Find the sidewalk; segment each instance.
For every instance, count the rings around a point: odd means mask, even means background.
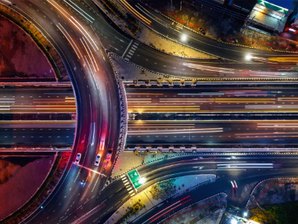
[[[119,156],[117,161],[113,169],[112,174],[111,176],[114,177],[119,176],[125,173],[134,168],[142,165],[144,161],[143,156],[139,156],[137,155],[133,152],[125,151],[123,151],[119,153]]]
[[[184,46],[168,39],[150,30],[142,25],[140,25],[141,27],[141,31],[137,39],[143,43],[156,49],[165,53],[185,58],[192,58],[207,59],[216,58],[212,56],[205,53],[200,52],[186,46]]]
[[[164,81],[181,80],[195,80],[199,77],[192,76],[178,77],[178,76],[161,73],[150,71],[147,69],[134,64],[134,63],[126,61],[119,56],[115,54],[109,54],[109,56],[113,65],[113,66],[117,72],[117,73],[121,75],[122,80],[126,81],[141,80],[159,80],[160,82]]]
[[[152,163],[157,162],[175,157],[188,156],[192,156],[192,154],[176,153],[167,153],[141,152],[137,152],[137,153],[130,151],[122,151],[120,153],[117,161],[112,172],[112,178],[116,178],[126,173],[131,170],[143,165]]]

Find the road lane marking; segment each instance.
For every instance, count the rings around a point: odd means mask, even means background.
[[[131,40],[129,44],[122,55],[122,57],[123,59],[125,55],[128,50],[132,44],[133,42],[133,40]]]
[[[99,176],[96,180],[96,181],[92,189],[91,188],[91,192],[93,192],[99,180]]]
[[[102,176],[107,177],[106,175],[102,173],[97,171],[85,166],[79,164],[73,163],[75,165],[79,167],[87,170]]]

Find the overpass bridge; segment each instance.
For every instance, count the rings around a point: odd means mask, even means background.
[[[127,111],[129,116],[127,145],[151,147],[149,146],[165,146],[161,151],[172,151],[166,146],[185,145],[190,145],[205,150],[214,150],[235,148],[236,151],[247,150],[251,148],[256,151],[273,148],[294,151],[297,144],[296,139],[298,124],[297,83],[276,83],[272,84],[254,83],[227,83],[223,85],[211,84],[207,86],[201,86],[198,82],[188,81],[181,81],[160,87],[158,83],[148,82],[141,84],[132,83],[126,86],[126,90],[128,106]],[[21,83],[22,88],[16,87],[16,83],[10,87],[6,87],[0,90],[0,141],[0,146],[7,147],[17,147],[28,146],[33,148],[39,146],[46,147],[64,147],[71,146],[74,138],[76,123],[76,105],[70,83],[62,83],[56,86],[43,83],[38,86],[30,86],[36,83]],[[179,147],[176,151],[184,151]]]
[[[76,126],[76,104],[74,94],[72,88],[71,83],[67,82],[0,82],[2,88],[0,90],[0,142],[1,152],[13,150],[28,151],[49,151],[65,149],[72,146],[74,138]]]
[[[226,150],[247,151],[251,149],[255,151],[285,150],[296,151],[298,144],[297,140],[298,134],[298,98],[297,83],[293,82],[286,85],[282,83],[230,83],[226,82],[225,85],[212,84],[208,85],[202,85],[187,83],[168,86],[160,86],[151,84],[126,85],[129,118],[128,127],[127,146],[163,147],[160,151],[169,151],[168,147],[174,147],[173,151],[177,150],[174,145],[182,146],[189,145],[204,150]]]

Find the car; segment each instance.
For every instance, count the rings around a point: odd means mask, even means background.
[[[287,32],[290,32],[294,34],[298,34],[298,26],[292,25],[289,27],[285,28],[286,33]]]
[[[99,166],[99,165],[101,158],[100,154],[97,154],[96,157],[94,164],[95,166]]]
[[[110,166],[109,165],[111,161],[112,154],[112,150],[108,150],[108,151],[106,155],[104,163],[104,167]]]
[[[85,186],[87,181],[85,180],[80,180],[80,184],[83,188]]]
[[[235,194],[238,188],[238,186],[236,180],[232,180],[234,181],[230,181],[230,182],[232,186],[233,191]]]
[[[202,28],[199,29],[200,33],[202,33],[204,36],[206,34],[206,30]]]
[[[75,161],[75,164],[79,164],[81,157],[81,153],[77,153]]]
[[[98,150],[100,151],[104,150],[105,142],[104,140],[101,140],[99,145]]]
[[[112,150],[108,150],[106,158],[106,160],[110,160],[112,155]]]

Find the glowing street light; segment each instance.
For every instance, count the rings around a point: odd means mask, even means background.
[[[230,221],[230,224],[238,224],[238,221],[234,218],[233,217]]]
[[[138,182],[142,185],[146,183],[146,181],[147,181],[145,177],[141,177]]]
[[[185,34],[182,34],[180,38],[181,42],[187,42],[188,38],[187,34],[183,33]]]
[[[245,61],[251,61],[253,57],[252,54],[248,53],[245,55]]]
[[[246,211],[243,212],[243,217],[246,218],[248,217],[248,212]]]

